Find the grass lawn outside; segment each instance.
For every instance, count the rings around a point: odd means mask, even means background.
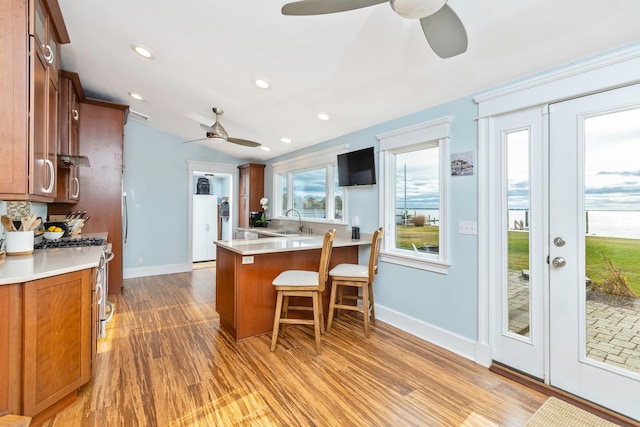
[[[608,259],[612,260],[616,269],[626,276],[630,287],[636,294],[640,296],[640,240],[594,236],[586,236],[586,276],[594,283],[601,283],[609,277],[609,266]],[[528,264],[529,233],[521,231],[509,231],[508,235],[510,255],[508,269],[513,270],[529,269]]]
[[[609,277],[609,266],[608,259],[611,259],[616,269],[626,276],[630,287],[636,294],[640,296],[640,240],[594,236],[586,236],[586,275],[594,283],[601,283]],[[412,243],[418,248],[431,245],[437,246],[439,242],[439,226],[432,226],[396,225],[396,247],[413,250]],[[508,269],[518,271],[529,268],[529,233],[525,231],[508,231],[509,252],[510,251]]]

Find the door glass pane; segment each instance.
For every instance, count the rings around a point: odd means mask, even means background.
[[[280,202],[281,210],[280,215],[284,216],[288,208],[288,179],[287,174],[281,174],[278,176],[278,180],[281,184],[281,192],[282,198]]]
[[[343,220],[343,189],[339,185],[339,179],[337,167],[332,169],[334,169],[334,187],[333,191],[334,195],[334,219],[339,220]]]
[[[529,337],[530,333],[530,288],[529,259],[530,249],[529,245],[530,181],[529,167],[530,163],[529,151],[530,131],[526,129],[506,133],[507,173],[507,276],[507,292],[508,331],[517,334]]]
[[[585,163],[584,190],[585,211],[584,216],[585,243],[586,329],[586,355],[590,359],[640,373],[640,159],[640,108],[585,118],[584,125]]]

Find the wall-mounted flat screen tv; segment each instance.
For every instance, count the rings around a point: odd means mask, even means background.
[[[370,185],[376,184],[375,158],[374,147],[363,149],[338,155],[337,160],[339,187],[347,186]]]

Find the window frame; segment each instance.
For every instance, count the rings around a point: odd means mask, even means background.
[[[450,266],[448,252],[448,203],[449,155],[448,151],[451,117],[446,116],[441,118],[425,122],[377,135],[376,137],[380,143],[379,158],[381,180],[379,187],[379,215],[385,228],[385,237],[380,252],[382,261],[447,275]],[[437,257],[431,254],[415,253],[405,249],[395,248],[396,212],[396,155],[402,153],[439,146],[439,195],[440,199],[439,214],[439,252]]]
[[[293,195],[293,174],[306,171],[325,168],[326,173],[326,183],[325,218],[302,218],[305,222],[318,223],[325,223],[346,225],[347,211],[347,191],[342,190],[342,201],[343,207],[341,220],[335,218],[335,200],[334,181],[337,168],[337,155],[347,153],[349,146],[345,144],[328,149],[302,155],[281,161],[272,164],[273,178],[273,219],[284,220],[293,220],[281,214],[284,209],[282,205],[282,191],[283,175],[286,175],[288,191]],[[289,197],[287,209],[293,207],[293,197]]]

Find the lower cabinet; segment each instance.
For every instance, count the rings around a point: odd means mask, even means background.
[[[31,425],[39,425],[76,399],[78,388],[89,381],[92,375],[92,358],[95,354],[94,321],[98,311],[94,304],[95,268],[78,271],[27,282],[0,286],[0,414],[9,413],[25,415],[33,418]]]
[[[20,412],[21,373],[22,351],[22,312],[20,303],[21,297],[21,286],[17,284],[0,286],[0,416],[11,413],[16,414]]]

